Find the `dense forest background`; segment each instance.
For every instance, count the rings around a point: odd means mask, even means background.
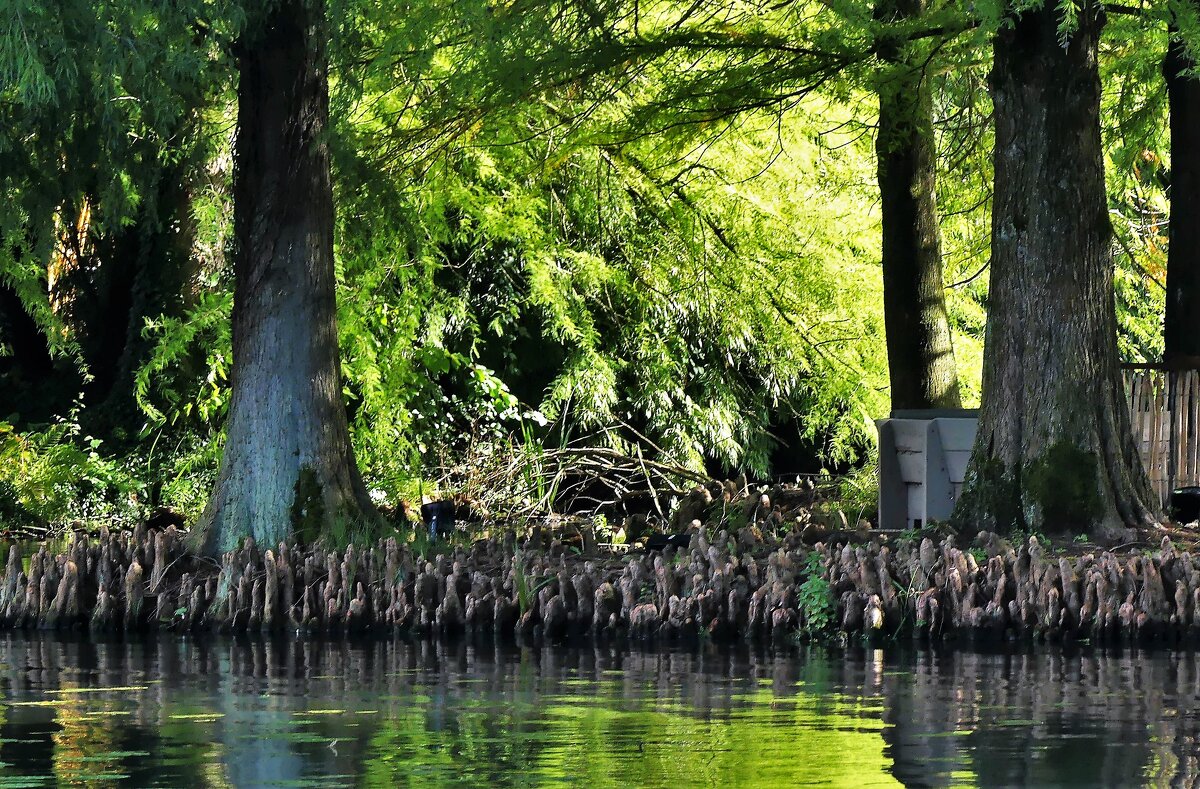
[[[881,171],[898,113],[927,112],[945,309],[960,403],[979,405],[991,253],[994,132],[988,86],[993,34],[1005,25],[1001,7],[862,2],[582,2],[419,0],[393,6],[340,0],[326,8],[339,345],[353,449],[372,500],[387,509],[463,490],[503,507],[496,468],[528,468],[555,447],[601,447],[712,475],[774,476],[828,470],[849,474],[845,492],[870,502],[875,419],[887,415],[893,396],[885,332]],[[240,38],[258,11],[223,2],[15,0],[0,21],[0,519],[8,528],[55,523],[130,521],[162,506],[197,518],[216,481],[230,396],[234,155]],[[1163,6],[1111,6],[1100,42],[1102,144],[1114,253],[1119,355],[1125,363],[1162,359],[1171,157],[1165,60],[1170,39],[1187,72],[1195,11]],[[1064,40],[1074,32],[1070,2],[1057,11]]]

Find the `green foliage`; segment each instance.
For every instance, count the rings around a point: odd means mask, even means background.
[[[36,533],[48,526],[76,520],[86,523],[115,519],[127,523],[141,511],[140,501],[147,491],[146,483],[121,463],[102,454],[103,440],[83,435],[77,421],[62,420],[42,431],[19,434],[8,423],[0,423],[0,521],[6,528]]]
[[[1116,241],[1114,285],[1118,308],[1118,348],[1123,361],[1141,363],[1158,361],[1163,356],[1162,319],[1165,301],[1168,212],[1167,189],[1170,165],[1165,84],[1160,74],[1167,41],[1166,24],[1153,17],[1164,10],[1160,7],[1146,17],[1115,16],[1110,19],[1101,62],[1104,90],[1101,119],[1108,148],[1105,164],[1112,226]]]
[[[876,93],[890,73],[876,57],[881,42],[901,45],[920,60],[933,97],[948,306],[965,405],[978,404],[987,302],[992,136],[987,88],[988,36],[1033,1],[930,5],[924,18],[881,22],[872,3],[605,2],[422,0],[408,7],[340,1],[330,6],[339,345],[355,455],[376,501],[393,507],[435,488],[541,503],[555,501],[562,488],[544,468],[548,449],[591,442],[717,474],[745,470],[764,477],[792,465],[852,470],[838,485],[841,510],[870,519],[877,502],[873,423],[888,410],[874,139]],[[231,232],[232,43],[245,24],[246,9],[226,2],[40,4],[17,0],[0,21],[0,289],[13,295],[62,375],[35,387],[15,374],[0,374],[4,418],[0,502],[13,523],[135,516],[163,503],[195,517],[216,477],[230,388],[232,275],[226,256]],[[1170,18],[1184,42],[1200,41],[1200,24],[1186,3],[1170,3],[1111,18],[1102,53],[1106,161],[1117,265],[1114,278],[1122,359],[1158,359],[1165,275],[1167,143],[1160,65]],[[144,284],[123,280],[129,240],[170,237],[186,226],[190,235],[185,292],[157,294],[134,327],[128,388],[139,411],[114,418],[93,383],[104,374],[84,340]],[[1024,523],[1003,468],[983,470],[1007,529]],[[47,389],[58,395],[57,420],[30,420],[25,407]],[[178,178],[187,186],[183,207],[166,204],[162,186]],[[0,349],[15,361],[19,336],[3,322]],[[1074,30],[1076,5],[1058,4],[1063,36]],[[138,248],[148,271],[164,264],[157,246]],[[1048,467],[1042,483],[1046,496],[1059,481]],[[356,525],[342,524],[336,541],[353,539]],[[88,294],[117,293],[89,308]],[[499,467],[516,469],[501,490]]]
[[[134,392],[138,404],[148,420],[147,431],[167,425],[202,428],[221,424],[229,403],[228,371],[232,361],[230,315],[232,307],[232,294],[226,291],[214,291],[203,295],[196,306],[180,319],[161,317],[147,322],[143,333],[155,340],[151,356],[136,373]],[[195,362],[202,349],[205,360],[197,372]]]
[[[317,522],[311,514],[312,520],[307,528],[298,533],[301,539],[311,539],[326,550],[343,553],[351,544],[368,551],[382,537],[397,535],[402,542],[407,539],[414,556],[429,560],[440,546],[431,543],[422,529],[400,529],[380,519],[361,519],[336,516],[325,520],[322,528],[318,530],[310,524]]]
[[[1031,538],[1043,546],[1050,546],[1052,541],[1042,532],[1031,529],[1017,529],[1012,532],[1012,537],[1015,545],[1027,544]]]
[[[513,390],[548,416],[585,430],[630,420],[672,459],[696,467],[707,461],[764,472],[770,463],[772,427],[802,413],[805,436],[836,460],[854,459],[869,445],[867,417],[880,411],[883,362],[876,345],[856,340],[881,336],[876,274],[870,264],[875,220],[856,197],[874,173],[869,146],[843,108],[824,100],[796,101],[786,118],[744,107],[739,134],[721,135],[688,152],[696,136],[680,123],[658,140],[627,139],[652,118],[660,122],[699,95],[675,83],[640,79],[621,92],[600,79],[594,87],[606,100],[537,87],[537,58],[562,73],[595,72],[629,61],[582,49],[577,53],[554,49],[563,41],[538,26],[564,34],[574,23],[597,49],[636,51],[661,33],[666,53],[659,64],[654,46],[634,69],[658,75],[708,35],[702,16],[665,6],[643,18],[655,28],[607,45],[587,19],[536,5],[500,20],[469,3],[436,8],[431,25],[405,31],[423,41],[436,41],[442,23],[456,30],[479,28],[479,38],[444,50],[424,70],[422,85],[446,85],[407,109],[408,124],[383,123],[395,113],[387,92],[376,105],[378,123],[366,112],[356,117],[356,130],[392,141],[374,167],[398,174],[415,156],[428,183],[437,178],[452,232],[466,232],[474,250],[458,267],[470,279],[476,260],[490,260],[488,293],[513,296],[475,337],[471,351],[511,359],[522,333],[550,351],[554,368],[516,371],[510,364],[487,364],[511,384],[517,374],[533,383]],[[446,134],[483,108],[495,110],[463,143]],[[737,15],[765,42],[787,28],[786,12],[764,27],[747,15]],[[441,157],[428,158],[419,132],[434,134]],[[624,36],[624,7],[603,21]],[[353,85],[356,99],[371,92],[370,72]],[[686,23],[687,33],[671,38],[672,13]],[[506,50],[535,39],[521,61]],[[723,66],[715,56],[704,74],[713,79]],[[652,91],[657,84],[676,92],[670,101]],[[565,123],[574,125],[570,136],[557,134]],[[701,72],[686,76],[695,91]],[[864,299],[862,284],[876,292]]]
[[[196,111],[228,76],[224,54],[241,21],[236,4],[183,2],[166,4],[141,0],[102,4],[69,2],[50,7],[42,3],[14,0],[0,15],[0,211],[0,280],[17,292],[23,305],[42,328],[54,353],[69,353],[75,346],[65,301],[51,304],[49,288],[89,258],[97,240],[119,234],[123,226],[155,216],[157,184],[165,165],[185,160],[204,148],[205,138],[197,134]]]
[[[852,519],[851,525],[857,524],[858,519],[876,520],[878,512],[879,482],[878,460],[875,455],[865,463],[854,468],[846,475],[840,478],[837,483],[837,497],[841,508]]]
[[[532,579],[526,575],[525,567],[520,550],[515,553],[512,564],[514,588],[521,616],[528,612],[532,599]]]
[[[835,624],[836,604],[829,581],[825,577],[825,569],[822,563],[820,554],[814,551],[809,553],[806,562],[806,578],[798,587],[798,602],[802,624],[801,633],[810,638],[819,638],[828,636]]]

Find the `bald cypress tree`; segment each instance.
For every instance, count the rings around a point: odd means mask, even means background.
[[[324,5],[320,0],[285,0],[252,22],[238,46],[238,132],[236,140],[234,189],[235,229],[232,392],[224,453],[217,484],[199,525],[200,544],[210,553],[227,550],[246,534],[267,545],[297,534],[312,539],[332,522],[368,519],[373,510],[354,460],[343,401],[337,337],[333,243],[334,215],[328,144],[328,91]]]
[[[1098,2],[1087,0],[1065,39],[1056,5],[1020,11],[996,33],[991,84],[995,123],[992,267],[983,376],[983,398],[976,444],[955,519],[965,528],[1024,528],[1115,536],[1124,528],[1152,523],[1157,506],[1131,432],[1117,356],[1111,244],[1100,133],[1100,83],[1097,58],[1104,13]]]

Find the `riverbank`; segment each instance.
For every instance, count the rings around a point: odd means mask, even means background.
[[[809,547],[799,531],[765,542],[756,530],[692,532],[688,547],[618,553],[588,545],[585,554],[555,542],[547,551],[518,543],[513,533],[422,558],[392,536],[365,548],[334,552],[283,544],[266,550],[250,541],[216,561],[188,554],[179,531],[138,530],[77,537],[59,554],[42,547],[26,559],[12,546],[0,590],[0,628],[249,632],[280,631],[320,634],[399,633],[434,635],[467,632],[554,639],[623,635],[635,639],[784,639],[867,634],[946,638],[1200,641],[1200,561],[1164,537],[1157,550],[1087,551],[1076,543],[1054,547],[1032,537],[1015,545],[987,532],[960,548],[954,537],[887,536],[846,532]]]

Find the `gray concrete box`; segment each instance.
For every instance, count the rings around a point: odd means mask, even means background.
[[[879,437],[879,528],[893,530],[919,528],[933,521],[942,521],[949,518],[960,493],[974,441],[978,420],[976,410],[928,410],[924,411],[895,411],[891,418],[876,421]]]

